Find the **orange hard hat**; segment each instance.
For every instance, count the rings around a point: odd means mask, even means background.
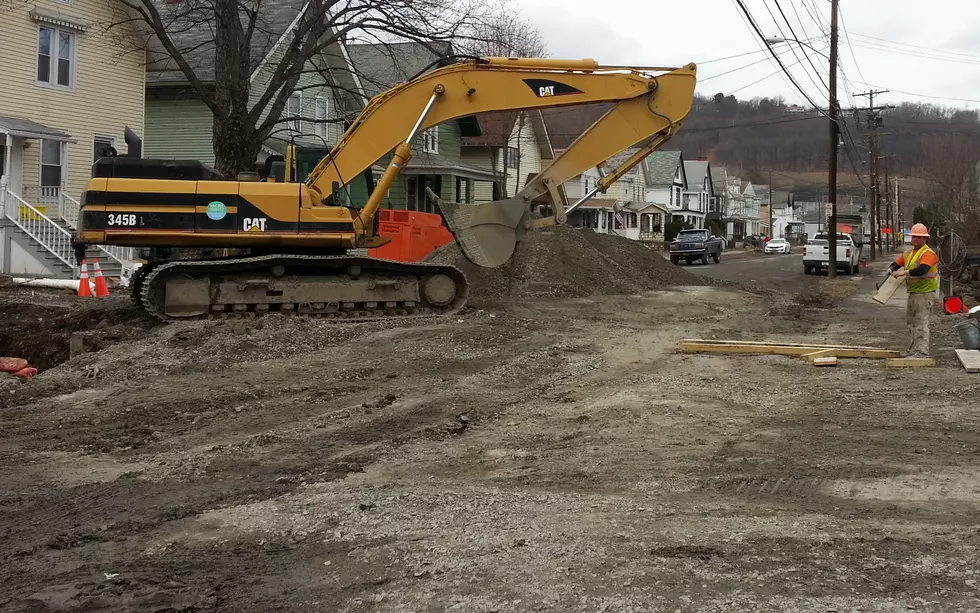
[[[910,236],[915,237],[921,237],[928,238],[930,235],[928,230],[925,224],[919,223],[915,223],[911,229]]]

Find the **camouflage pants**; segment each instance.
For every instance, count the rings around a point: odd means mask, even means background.
[[[909,353],[928,356],[930,352],[930,335],[929,330],[930,316],[937,302],[937,292],[928,293],[912,293],[908,294],[907,313],[907,321],[910,337]]]

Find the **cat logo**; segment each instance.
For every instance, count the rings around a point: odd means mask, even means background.
[[[548,79],[524,79],[524,82],[529,86],[536,96],[540,98],[584,93],[582,91],[568,84]]]
[[[266,226],[267,218],[243,218],[243,230],[246,232],[264,232]]]

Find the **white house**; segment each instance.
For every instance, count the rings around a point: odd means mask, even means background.
[[[695,211],[686,209],[684,203],[684,193],[688,188],[688,182],[682,153],[678,151],[656,151],[649,155],[642,163],[642,170],[645,181],[645,202],[652,203],[669,212],[671,217],[670,221],[680,221],[703,227],[704,214],[697,215]]]
[[[683,193],[683,210],[691,212],[690,217],[694,218],[696,227],[705,228],[705,221],[714,193],[710,164],[705,157],[697,160],[683,162],[687,183],[687,188]]]

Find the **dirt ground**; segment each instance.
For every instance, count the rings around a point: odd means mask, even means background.
[[[33,380],[0,379],[0,611],[370,611],[374,612],[677,611],[974,611],[980,609],[980,401],[980,375],[967,375],[954,360],[949,326],[934,320],[935,369],[887,369],[877,360],[845,360],[837,368],[817,369],[794,358],[679,354],[678,340],[691,337],[847,343],[905,349],[904,309],[872,305],[873,276],[826,282],[800,274],[797,285],[751,293],[719,283],[673,287],[636,295],[522,300],[507,308],[469,308],[448,320],[360,324],[278,319],[157,325],[141,320],[120,296],[90,307],[54,294],[2,291],[3,354],[18,347],[47,362]],[[67,360],[67,332],[94,329],[100,349]],[[748,280],[753,261],[720,267],[733,278]],[[64,324],[30,323],[31,312]]]

